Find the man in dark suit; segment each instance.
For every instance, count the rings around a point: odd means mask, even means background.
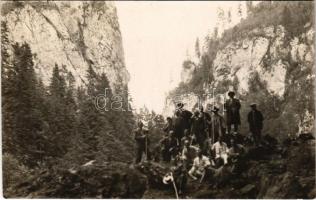
[[[235,96],[235,92],[231,91],[227,93],[230,98],[225,102],[224,107],[226,111],[226,120],[228,133],[231,133],[231,127],[233,124],[234,128],[234,133],[237,133],[238,129],[238,127],[240,124],[240,115],[239,111],[241,107],[241,105],[239,99],[236,99]]]
[[[261,131],[263,127],[263,121],[264,119],[262,113],[258,110],[257,109],[257,105],[254,103],[250,104],[251,110],[248,115],[248,120],[250,132],[252,133],[254,139],[255,145],[256,145],[260,144],[261,136]]]

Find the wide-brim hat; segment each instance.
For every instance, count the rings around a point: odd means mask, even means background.
[[[180,102],[176,104],[176,107],[179,108],[183,108],[184,106],[185,105],[181,102]]]
[[[228,94],[228,96],[235,95],[235,92],[233,91],[229,91]]]

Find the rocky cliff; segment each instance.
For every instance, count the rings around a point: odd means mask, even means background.
[[[265,115],[265,132],[278,135],[293,134],[304,132],[314,132],[314,118],[315,114],[314,105],[314,82],[315,78],[314,69],[314,62],[315,50],[314,46],[315,36],[315,29],[312,20],[304,20],[299,16],[295,16],[300,23],[301,29],[293,35],[294,30],[289,28],[288,24],[284,23],[284,17],[286,8],[281,3],[278,5],[274,5],[278,13],[274,13],[275,17],[283,18],[283,21],[274,20],[276,21],[269,24],[259,13],[270,11],[266,9],[262,9],[239,24],[234,27],[220,38],[213,38],[210,45],[212,52],[204,52],[204,55],[209,58],[211,64],[203,66],[209,74],[203,79],[203,71],[197,72],[192,69],[188,75],[188,69],[184,67],[183,72],[187,78],[174,90],[166,101],[165,114],[169,116],[174,108],[175,96],[185,102],[189,111],[197,106],[197,99],[201,99],[202,104],[211,103],[221,107],[224,100],[226,98],[225,93],[229,90],[234,90],[242,103],[242,117],[243,131],[247,132],[247,123],[245,119],[248,111],[250,102],[257,102]],[[186,98],[190,93],[194,93],[199,97],[191,98]],[[196,91],[197,85],[203,90],[203,93]],[[212,97],[214,88],[215,99],[206,97]],[[300,7],[309,6],[303,3]],[[198,78],[203,80],[197,84]],[[261,17],[261,21],[256,19]],[[191,77],[191,82],[187,79]],[[271,10],[275,9],[270,7]]]
[[[35,69],[46,85],[49,82],[54,65],[63,66],[74,75],[77,85],[85,84],[86,78],[86,71],[91,64],[97,73],[105,72],[114,91],[127,85],[129,79],[129,75],[125,67],[121,36],[115,7],[112,2],[57,2],[43,1],[41,2],[7,2],[2,4],[2,12],[3,20],[7,22],[9,35],[9,39],[14,42],[27,42],[30,46],[34,55]]]

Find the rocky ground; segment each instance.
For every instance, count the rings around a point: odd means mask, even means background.
[[[307,136],[294,140],[286,140],[282,144],[278,144],[272,141],[268,142],[262,147],[247,147],[247,152],[242,162],[239,163],[237,173],[233,174],[224,168],[220,169],[212,177],[208,177],[201,185],[198,181],[188,180],[187,190],[179,197],[184,198],[298,198],[316,198],[315,181],[315,140]],[[162,183],[162,177],[169,171],[169,166],[153,162],[145,162],[138,165],[129,164],[121,162],[110,162],[91,161],[83,165],[69,169],[51,170],[42,171],[39,175],[33,177],[16,186],[16,190],[12,192],[11,197],[44,198],[115,198],[175,198],[175,196],[172,185],[166,185]]]

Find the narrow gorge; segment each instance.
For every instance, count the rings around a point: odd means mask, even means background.
[[[189,56],[183,61],[180,84],[175,88],[170,88],[161,114],[147,109],[144,115],[129,110],[129,85],[131,77],[126,67],[120,21],[114,1],[7,1],[1,3],[1,21],[2,135],[3,195],[7,198],[176,198],[173,185],[163,183],[165,175],[176,167],[155,158],[161,156],[161,140],[164,135],[165,118],[174,116],[176,104],[183,101],[185,109],[194,112],[201,105],[211,104],[217,106],[222,114],[228,91],[234,91],[241,102],[241,121],[240,134],[245,138],[250,135],[246,118],[251,103],[257,103],[265,118],[262,141],[262,145],[245,144],[244,158],[233,166],[225,165],[215,169],[211,177],[200,181],[188,180],[186,189],[179,198],[316,198],[315,181],[315,47],[314,2],[261,2],[249,9],[246,17],[219,34],[218,27],[206,36],[201,48],[197,46],[196,55]],[[142,117],[147,117],[150,144],[146,142],[146,155],[151,152],[153,159],[134,164],[137,147],[135,128]],[[126,103],[117,111],[106,106],[115,106],[120,101]],[[105,97],[114,97],[111,104]]]

